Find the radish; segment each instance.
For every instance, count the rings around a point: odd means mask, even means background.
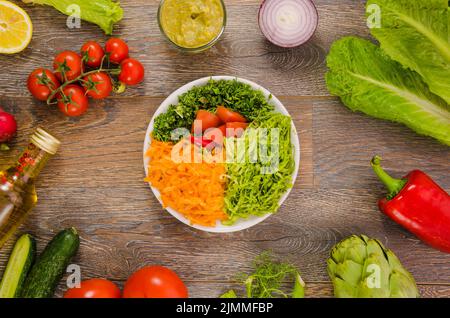
[[[311,0],[264,0],[260,7],[258,19],[260,28],[262,32],[269,41],[278,46],[286,48],[296,47],[308,41],[314,33],[318,25],[318,13],[314,4]]]
[[[6,112],[0,107],[0,145],[1,143],[0,149],[2,150],[6,150],[10,148],[5,144],[4,143],[9,141],[13,138],[16,133],[17,129],[17,124],[15,119],[13,115]]]

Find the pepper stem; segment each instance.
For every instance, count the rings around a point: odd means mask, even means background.
[[[371,165],[375,173],[388,189],[389,193],[387,197],[389,200],[395,197],[403,188],[408,181],[405,179],[397,179],[393,178],[382,169],[381,164],[381,160],[382,160],[380,156],[374,156],[371,161]]]

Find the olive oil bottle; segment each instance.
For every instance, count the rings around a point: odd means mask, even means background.
[[[9,168],[0,172],[0,248],[23,222],[26,218],[37,202],[37,196],[34,181],[48,161],[58,150],[60,143],[57,139],[43,129],[39,127],[32,136],[27,147],[18,158],[17,162]]]

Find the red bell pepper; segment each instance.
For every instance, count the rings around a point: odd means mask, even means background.
[[[450,195],[431,179],[428,175],[421,171],[417,170],[411,171],[408,175],[401,179],[395,179],[388,175],[380,166],[381,158],[376,155],[372,160],[371,164],[375,172],[379,178],[386,186],[389,192],[388,197],[380,199],[378,204],[381,211],[425,242],[437,249],[450,254]]]

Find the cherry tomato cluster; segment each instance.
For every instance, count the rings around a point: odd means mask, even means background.
[[[179,277],[171,270],[162,266],[147,266],[142,268],[130,276],[125,284],[122,295],[118,286],[112,282],[105,279],[93,279],[82,281],[79,288],[71,288],[64,294],[64,298],[154,298],[188,298],[188,291],[186,287]]]
[[[27,82],[28,89],[35,98],[48,104],[56,104],[61,111],[68,116],[79,116],[86,112],[89,103],[88,97],[95,99],[103,99],[109,96],[113,90],[118,93],[123,92],[126,87],[139,84],[144,79],[144,66],[138,61],[129,57],[129,47],[123,40],[116,38],[110,38],[106,43],[104,49],[98,42],[88,41],[82,46],[79,54],[73,51],[63,51],[56,56],[53,63],[53,71],[42,68],[35,69],[29,76]]]
[[[191,142],[201,146],[206,147],[213,143],[216,145],[223,145],[223,137],[231,137],[240,138],[249,124],[244,116],[223,106],[218,106],[215,114],[206,110],[198,110],[195,121],[192,126],[192,131],[194,134],[191,138]]]

